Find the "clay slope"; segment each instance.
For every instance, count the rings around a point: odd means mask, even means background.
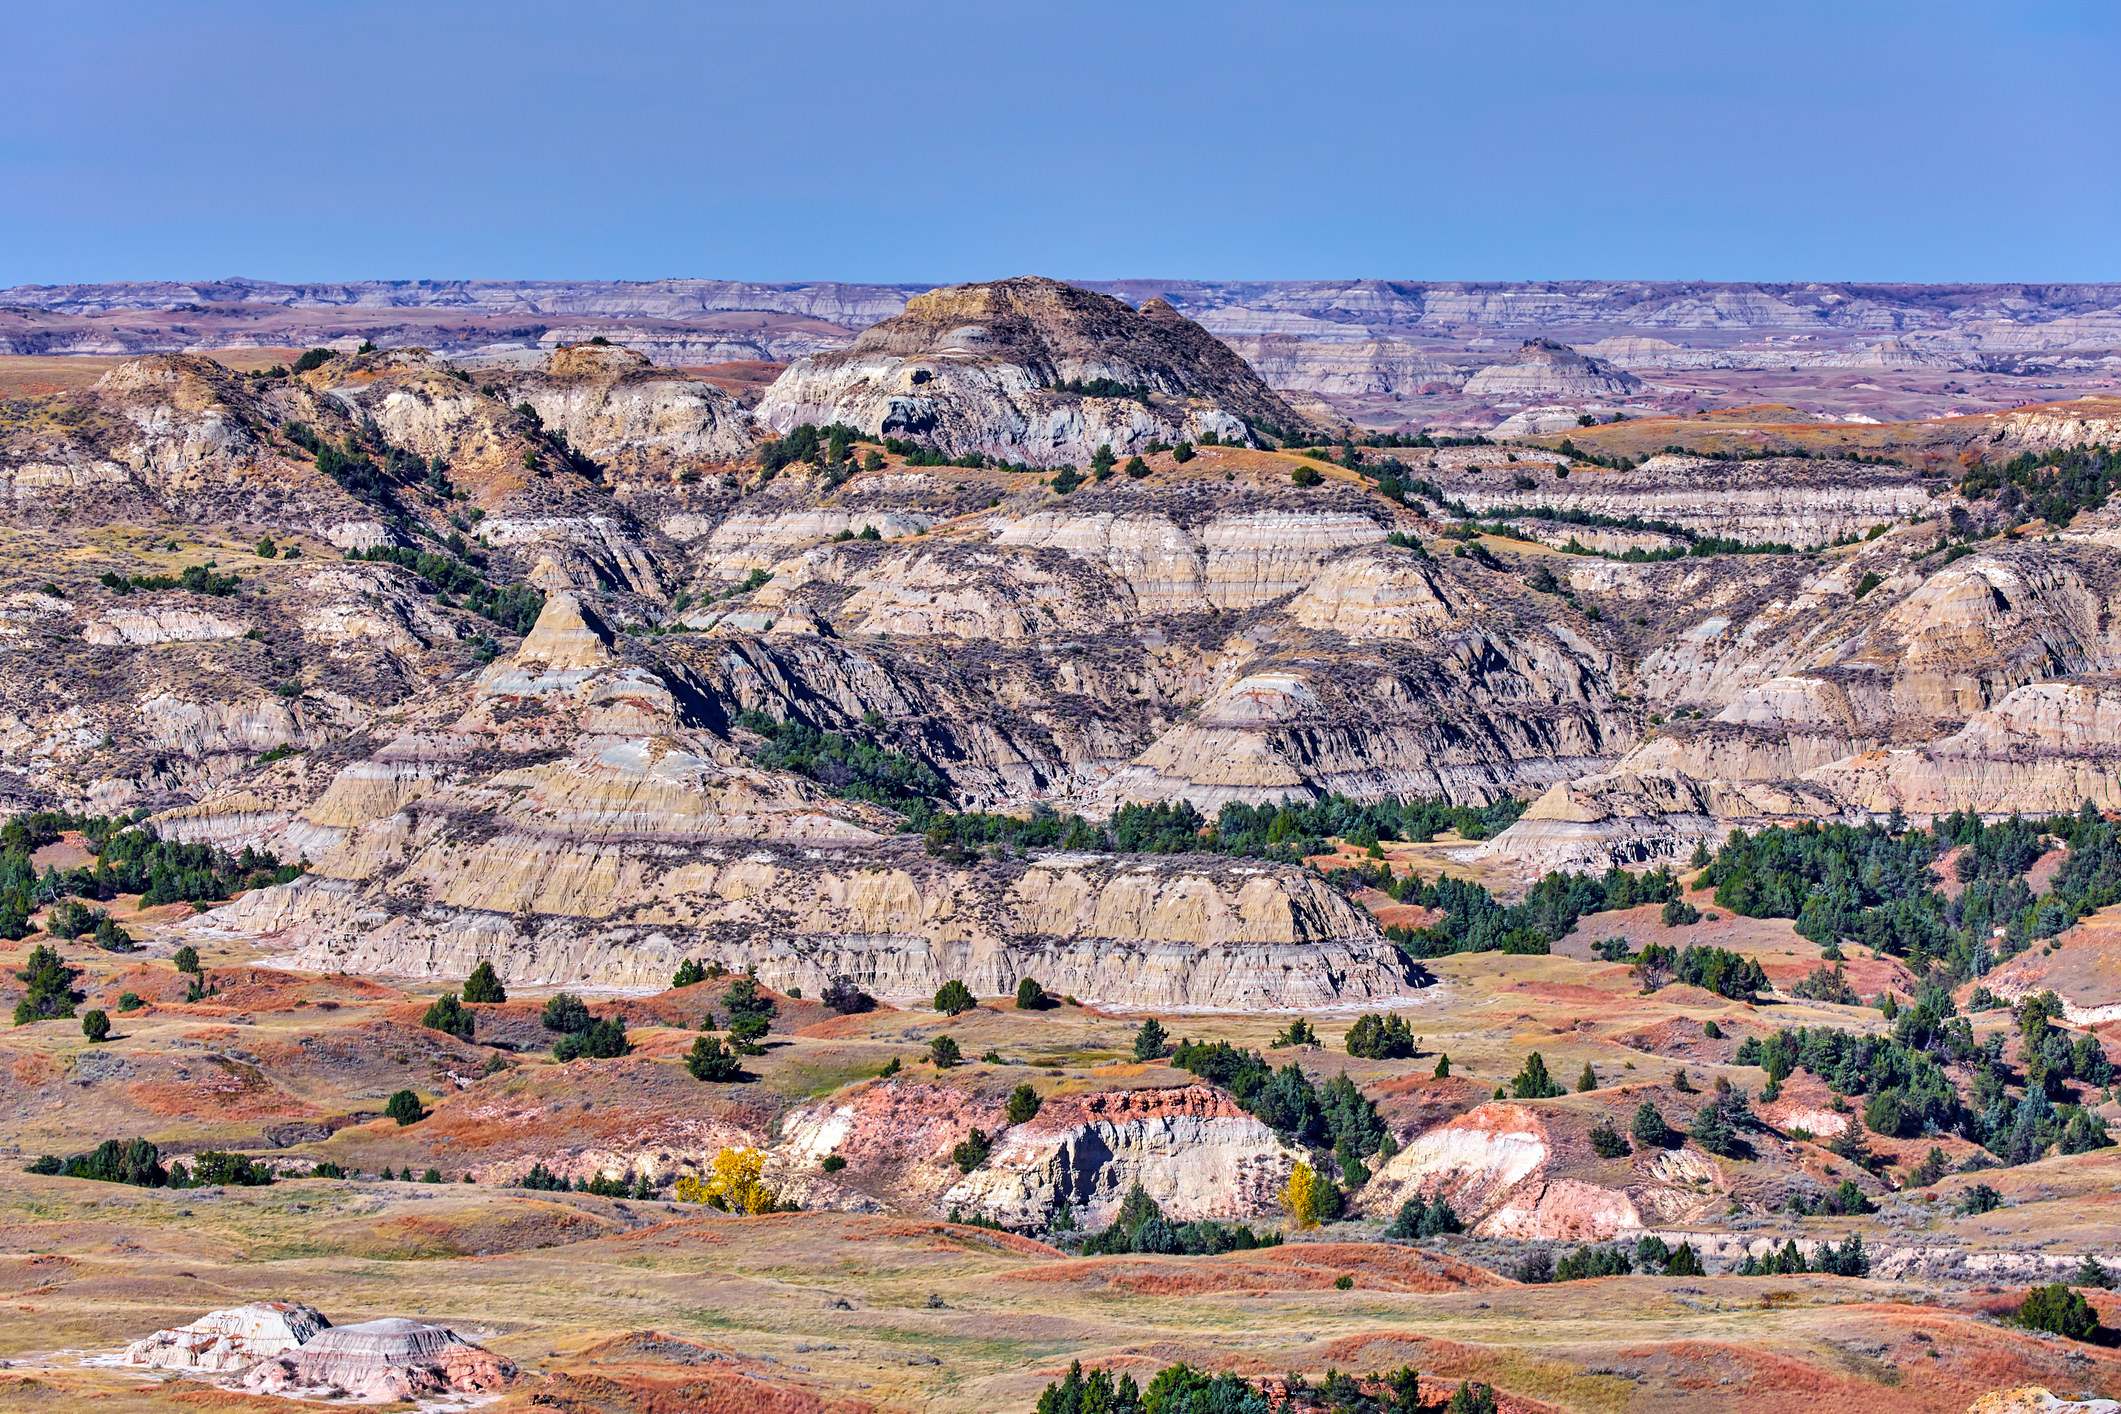
[[[2069,812],[2088,799],[2105,806],[2118,797],[2109,730],[2117,650],[2108,606],[2121,588],[2121,562],[2106,545],[2085,539],[2038,542],[2001,540],[1946,563],[1913,531],[1884,537],[1825,572],[1787,583],[1782,598],[1720,605],[1640,663],[1644,687],[1682,711],[1613,767],[1554,788],[1488,849],[1549,867],[1665,857],[1738,826],[1856,811],[1883,816],[1898,808],[1917,820],[1968,808],[1992,816]],[[1577,584],[1613,583],[1632,567],[1612,566],[1572,574]],[[1678,566],[1657,566],[1644,578],[1672,582]]]
[[[616,651],[610,630],[571,595],[554,595],[517,655],[439,699],[372,755],[342,768],[310,806],[230,827],[231,794],[164,820],[176,835],[266,844],[312,861],[309,875],[215,911],[205,928],[278,940],[295,966],[311,970],[457,976],[486,958],[512,983],[660,984],[688,956],[816,992],[843,974],[883,997],[923,997],[954,976],[987,993],[1007,993],[1027,974],[1083,997],[1129,1005],[1282,1006],[1402,994],[1407,974],[1368,916],[1307,874],[1216,859],[1139,861],[1091,855],[953,870],[892,833],[889,812],[832,800],[805,779],[753,769],[725,733],[726,710],[699,684],[635,652]]]
[[[1054,1225],[1092,1230],[1108,1225],[1128,1190],[1137,1183],[1175,1220],[1260,1220],[1278,1212],[1276,1195],[1302,1153],[1285,1146],[1271,1129],[1210,1086],[1189,1085],[1055,1095],[1028,1121],[1010,1124],[1004,1108],[1006,1071],[977,1092],[906,1080],[859,1086],[785,1115],[773,1167],[809,1205],[863,1211],[883,1207],[976,1215],[1018,1230],[1045,1231]],[[990,1157],[968,1173],[951,1160],[951,1151],[973,1125],[996,1141]],[[847,1165],[829,1180],[815,1177],[819,1162],[834,1153]]]
[[[1551,398],[1577,399],[1623,397],[1642,386],[1639,379],[1622,370],[1547,339],[1528,340],[1511,359],[1481,369],[1464,384],[1467,393],[1522,401]]]
[[[1021,278],[933,291],[909,300],[905,313],[869,328],[846,350],[798,360],[769,391],[757,410],[761,422],[782,431],[801,423],[846,422],[866,432],[918,440],[954,455],[976,452],[1043,465],[1084,464],[1101,443],[1123,456],[1153,441],[1199,440],[1207,436],[1245,444],[1254,424],[1294,429],[1304,421],[1228,347],[1158,299],[1135,311],[1118,300],[1043,278]],[[1060,391],[1060,383],[1102,381],[1148,390],[1147,398],[1086,396]]]
[[[418,352],[334,358],[295,378],[252,377],[181,357],[127,364],[94,388],[11,411],[3,452],[17,532],[57,539],[68,557],[17,578],[0,610],[0,645],[17,654],[0,744],[26,800],[161,809],[187,838],[266,842],[320,866],[304,927],[334,929],[386,862],[448,905],[498,917],[618,916],[627,890],[662,878],[614,845],[594,863],[574,854],[574,829],[788,847],[884,850],[894,822],[748,764],[759,743],[733,724],[747,710],[853,736],[928,764],[960,808],[1056,804],[1098,816],[1125,802],[1185,798],[1204,809],[1290,797],[1551,794],[1489,852],[1543,867],[1663,858],[1734,824],[1857,810],[2067,808],[2111,790],[2099,734],[2121,550],[2103,512],[2086,512],[2063,538],[2008,535],[1996,500],[1967,504],[1909,468],[1794,458],[1737,461],[1661,455],[1628,469],[1570,465],[1559,453],[1494,447],[1406,449],[1296,485],[1299,457],[1217,445],[1062,492],[1034,475],[992,467],[747,466],[744,415],[714,388],[589,344],[485,384]],[[1016,281],[926,295],[845,356],[1019,373],[1054,409],[1255,407],[1256,379],[1202,351],[1203,331],[1050,282]],[[513,862],[477,889],[384,825],[422,792],[510,833]],[[539,597],[571,594],[603,658],[571,670],[518,654],[518,686],[469,680],[481,660],[509,651]],[[106,589],[96,578],[228,565],[254,534],[309,546],[306,558],[257,560],[235,593]],[[451,557],[530,607],[504,624],[413,567],[323,557],[368,546]],[[1552,548],[1675,551],[1710,537],[1838,548],[1629,562]],[[522,975],[620,975],[601,942],[555,936]],[[1080,376],[1150,383],[1150,403],[1062,394],[1032,385]],[[320,471],[311,447],[350,444],[374,464],[379,485]],[[1523,528],[1450,553],[1457,505]],[[1016,963],[977,939],[955,960],[1004,982]],[[916,992],[934,965],[877,961],[878,984]],[[782,940],[858,928],[796,912],[773,925]],[[674,928],[735,927],[704,903],[656,917]],[[907,869],[923,917],[955,888]],[[965,426],[1010,429],[1010,416],[964,404]],[[422,926],[410,896],[385,912],[409,938]],[[1401,480],[1399,502],[1371,483],[1384,470]],[[552,820],[568,844],[527,845]],[[190,516],[233,528],[210,541]]]

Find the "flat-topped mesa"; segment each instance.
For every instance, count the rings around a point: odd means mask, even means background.
[[[762,424],[784,431],[801,423],[845,422],[869,434],[904,437],[954,455],[977,452],[1044,465],[1086,463],[1100,444],[1123,456],[1156,441],[1200,440],[1211,435],[1228,442],[1247,443],[1255,425],[1293,429],[1306,424],[1233,350],[1158,298],[1135,310],[1117,299],[1038,277],[1022,277],[985,284],[954,286],[913,298],[904,314],[869,328],[846,350],[800,359],[769,389],[757,412]]]
[[[368,1401],[408,1400],[423,1394],[499,1392],[517,1373],[513,1363],[459,1337],[449,1329],[399,1318],[387,1318],[323,1331],[300,1348],[258,1365],[244,1380],[244,1387],[254,1392],[276,1394],[318,1390],[345,1391],[341,1396]]]
[[[1465,385],[1466,393],[1477,396],[1514,396],[1524,398],[1602,398],[1623,397],[1642,388],[1637,377],[1561,344],[1543,338],[1527,341],[1510,360],[1481,369]]]
[[[312,1305],[283,1301],[268,1301],[213,1311],[185,1325],[161,1330],[128,1345],[121,1362],[129,1366],[214,1373],[233,1373],[297,1349],[331,1325]]]

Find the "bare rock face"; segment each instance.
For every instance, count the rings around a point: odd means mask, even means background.
[[[2018,812],[2031,816],[2067,813],[2089,801],[2102,810],[2121,806],[2121,680],[2102,675],[2063,682],[2029,684],[2011,691],[1991,708],[1973,715],[1959,731],[1923,746],[1870,751],[1813,769],[1805,777],[1859,808],[1880,814],[1898,808],[1915,817],[1930,817],[1966,808],[1988,816]]]
[[[517,1374],[513,1363],[457,1336],[452,1330],[400,1318],[387,1318],[323,1331],[302,1347],[254,1367],[244,1381],[244,1389],[259,1393],[299,1396],[316,1395],[380,1402],[438,1394],[494,1394],[503,1389]]]
[[[947,869],[906,846],[795,850],[745,845],[603,845],[558,839],[501,836],[474,852],[432,840],[408,874],[381,862],[374,883],[329,878],[332,859],[295,884],[260,890],[210,915],[209,926],[283,937],[295,967],[374,974],[457,976],[486,959],[512,984],[661,985],[687,956],[757,973],[772,986],[817,991],[842,974],[885,999],[917,1000],[957,977],[982,994],[1008,994],[1025,975],[1088,1000],[1129,1007],[1298,1008],[1405,996],[1414,990],[1405,968],[1369,916],[1302,871],[1213,859],[1140,861],[1090,856],[1024,865]],[[374,901],[415,878],[433,879],[434,902],[418,916],[379,920]],[[524,932],[515,907],[534,905],[541,921]]]
[[[1623,397],[1643,386],[1635,376],[1549,339],[1528,340],[1510,361],[1483,368],[1464,384],[1468,395],[1512,397],[1526,401]]]
[[[1467,370],[1404,341],[1390,339],[1326,340],[1307,327],[1300,333],[1237,334],[1224,332],[1212,318],[1204,321],[1253,366],[1270,386],[1278,390],[1340,396],[1434,393],[1463,386]]]
[[[2004,414],[1994,440],[2014,453],[2021,451],[2040,452],[2082,445],[2098,445],[2121,441],[2121,402],[2110,395],[2102,397],[2087,397],[2067,404],[2051,405]]]
[[[829,798],[806,779],[756,769],[702,721],[705,706],[683,680],[622,659],[621,640],[573,595],[554,594],[521,647],[367,758],[342,767],[316,799],[267,838],[310,859],[312,871],[290,884],[252,891],[195,927],[276,937],[296,966],[327,971],[457,976],[486,959],[512,984],[660,985],[686,956],[757,970],[769,984],[818,991],[843,974],[880,997],[924,997],[955,976],[983,993],[1009,993],[1025,975],[1075,995],[1125,1006],[1298,1007],[1403,995],[1412,987],[1406,969],[1369,915],[1306,871],[1208,856],[1129,860],[1094,854],[959,867],[929,857],[878,808]]]
[[[1255,1219],[1275,1212],[1278,1192],[1301,1154],[1285,1147],[1270,1128],[1209,1085],[1055,1095],[1027,1122],[1010,1126],[998,1105],[945,1086],[900,1080],[876,1083],[789,1113],[771,1159],[806,1205],[862,1209],[880,1195],[897,1205],[986,1216],[1014,1227],[1044,1228],[1064,1209],[1084,1227],[1108,1224],[1129,1188],[1138,1182],[1175,1221]],[[951,1151],[970,1126],[980,1126],[996,1140],[991,1156],[968,1174],[951,1161]],[[816,1179],[818,1163],[829,1153],[849,1161],[836,1184]]]
[[[757,411],[760,422],[781,431],[802,423],[846,422],[866,432],[913,439],[954,455],[975,451],[1038,465],[1085,464],[1101,443],[1123,456],[1153,441],[1198,440],[1208,434],[1236,444],[1250,441],[1249,422],[1296,429],[1305,422],[1230,349],[1159,299],[1136,311],[1115,299],[1046,279],[1026,277],[932,291],[909,300],[905,313],[866,330],[849,349],[796,361],[768,391]],[[1070,395],[1055,385],[1081,380],[1148,389],[1149,398]]]
[[[241,1371],[299,1348],[331,1325],[313,1306],[272,1300],[211,1312],[183,1326],[161,1330],[128,1346],[122,1362],[131,1366],[221,1374]]]
[[[1409,1198],[1445,1197],[1470,1230],[1481,1236],[1534,1240],[1603,1241],[1653,1225],[1696,1220],[1727,1203],[1726,1183],[1711,1157],[1692,1149],[1638,1152],[1625,1174],[1590,1171],[1585,1165],[1587,1147],[1579,1137],[1560,1130],[1560,1116],[1519,1104],[1492,1102],[1419,1135],[1379,1169],[1364,1193],[1364,1204],[1371,1213],[1390,1214]]]
[[[251,625],[185,606],[143,606],[139,608],[115,607],[92,619],[82,634],[88,643],[105,646],[163,644],[239,638]]]
[[[1138,1182],[1174,1221],[1258,1219],[1278,1211],[1278,1192],[1302,1155],[1285,1147],[1266,1124],[1238,1108],[1223,1093],[1200,1085],[1183,1089],[1102,1093],[1054,1100],[1029,1122],[1010,1128],[986,1163],[954,1184],[938,1201],[938,1208],[980,1212],[1011,1226],[1043,1226],[1065,1205],[1086,1228],[1108,1225],[1131,1186]]]
[[[1478,586],[1394,548],[1379,547],[1341,560],[1290,604],[1292,621],[1337,636],[1341,653],[1328,663],[1305,653],[1249,664],[1223,681],[1186,721],[1176,724],[1103,785],[1102,797],[1113,803],[1184,798],[1211,814],[1226,802],[1265,803],[1288,797],[1311,799],[1336,791],[1359,797],[1440,795],[1480,801],[1565,779],[1602,763],[1621,727],[1608,686],[1612,661],[1566,623],[1477,602]]]
[[[1601,870],[1613,864],[1670,863],[1685,854],[1694,841],[1719,838],[1715,802],[1703,784],[1675,773],[1613,773],[1586,776],[1548,788],[1512,826],[1476,848],[1479,855],[1517,860],[1542,870]]]
[[[555,350],[541,370],[497,376],[510,399],[531,405],[545,427],[560,431],[577,451],[622,470],[737,459],[749,450],[753,441],[749,417],[725,391],[667,368],[655,368],[644,354],[616,347],[578,343]]]
[[[1905,469],[1773,459],[1740,462],[1665,453],[1650,457],[1631,471],[1581,467],[1565,478],[1555,476],[1550,465],[1522,460],[1514,466],[1472,463],[1432,478],[1447,495],[1484,514],[1511,508],[1548,507],[1612,517],[1667,521],[1697,532],[1757,543],[1821,544],[1936,510],[1930,488]],[[1519,486],[1512,476],[1529,476],[1534,486]]]
[[[1590,345],[1577,346],[1576,351],[1616,369],[1654,368],[1666,366],[1665,360],[1678,353],[1681,346],[1663,339],[1637,335],[1609,336]]]

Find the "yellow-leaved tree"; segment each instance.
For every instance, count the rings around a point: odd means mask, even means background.
[[[1318,1225],[1318,1179],[1312,1168],[1306,1162],[1298,1161],[1279,1195],[1280,1203],[1291,1220],[1298,1228],[1307,1229]]]
[[[719,1151],[713,1160],[705,1188],[709,1198],[719,1198],[730,1212],[755,1215],[774,1211],[778,1201],[777,1193],[762,1182],[765,1154],[752,1148],[724,1149]]]

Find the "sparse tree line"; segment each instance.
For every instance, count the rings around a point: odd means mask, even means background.
[[[527,634],[544,608],[545,595],[527,582],[494,585],[486,576],[486,557],[453,532],[445,543],[447,553],[396,546],[376,546],[364,551],[348,551],[347,559],[394,564],[417,575],[424,591],[432,592],[444,607],[464,607],[516,634]]]
[[[494,584],[484,551],[463,538],[485,512],[476,508],[448,516],[455,529],[444,538],[406,510],[402,493],[410,492],[432,504],[445,505],[469,499],[451,480],[447,461],[439,455],[429,458],[394,445],[371,418],[363,417],[334,441],[298,419],[285,421],[278,430],[290,446],[310,456],[316,469],[353,496],[385,510],[403,539],[435,541],[434,551],[391,544],[347,553],[347,558],[395,564],[417,575],[422,591],[434,593],[445,607],[463,607],[519,634],[527,633],[543,606],[543,594],[525,582]],[[563,431],[546,428],[536,410],[525,401],[508,410],[508,428],[530,443],[522,455],[525,468],[543,474],[548,460],[594,483],[602,479],[602,467],[570,446]],[[315,368],[333,356],[328,350],[310,350],[297,363],[316,357]],[[270,559],[276,552],[269,538],[260,541],[257,554]],[[478,391],[498,400],[499,390],[489,385]],[[459,370],[452,375],[467,383],[470,377]],[[289,546],[279,554],[291,556],[299,551]]]
[[[1620,553],[1588,548],[1572,537],[1561,552],[1628,563],[1646,563],[1724,555],[1799,554],[1799,547],[1783,542],[1753,542],[1701,532],[1676,522],[1630,515],[1623,517],[1541,504],[1497,505],[1478,512],[1426,478],[1415,475],[1395,457],[1368,467],[1345,446],[1341,463],[1374,483],[1376,491],[1388,500],[1424,513],[1424,502],[1433,502],[1457,521],[1443,532],[1448,539],[1469,540],[1482,534],[1513,540],[1524,538],[1512,521],[1537,520],[1595,528],[1654,533],[1682,541],[1681,545],[1654,550],[1637,546]],[[1316,471],[1302,466],[1290,478],[1298,485],[1318,485],[1322,479]],[[1520,473],[1513,477],[1513,490],[1534,490],[1537,481]],[[1613,462],[1579,455],[1579,459],[1629,470],[1625,457]],[[1504,567],[1493,558],[1476,556],[1490,570]],[[1566,465],[1554,469],[1556,477],[1567,479]],[[1825,546],[1810,546],[1802,553],[1813,553]]]
[[[737,725],[764,738],[764,743],[752,756],[763,769],[790,771],[816,781],[838,797],[868,801],[905,814],[908,829],[919,829],[935,814],[937,802],[947,798],[948,786],[928,764],[892,749],[840,733],[824,731],[793,719],[777,719],[756,710],[746,710],[738,716]],[[869,725],[872,733],[883,725],[880,719]]]
[[[107,951],[133,951],[132,938],[103,910],[90,908],[78,900],[108,901],[122,894],[139,894],[141,909],[171,902],[219,902],[242,890],[287,882],[303,873],[303,865],[283,865],[273,853],[246,848],[234,854],[207,844],[183,844],[162,840],[152,826],[139,823],[146,811],[128,817],[77,816],[51,812],[17,815],[0,828],[0,937],[16,941],[31,935],[30,916],[48,905],[47,931],[61,939],[88,936]],[[97,854],[94,863],[64,870],[48,865],[40,874],[30,859],[36,850],[59,839],[64,831],[81,831]],[[72,1015],[71,1010],[40,1009],[35,1017]]]
[[[1084,1256],[1129,1254],[1210,1255],[1231,1251],[1247,1251],[1280,1245],[1283,1236],[1277,1232],[1258,1233],[1248,1224],[1225,1224],[1211,1221],[1171,1222],[1160,1207],[1137,1182],[1130,1187],[1111,1223],[1085,1240],[1080,1250]]]
[[[1602,875],[1550,872],[1535,883],[1521,903],[1504,906],[1481,885],[1441,874],[1426,884],[1415,874],[1375,881],[1397,902],[1418,904],[1446,915],[1437,923],[1417,930],[1393,926],[1385,932],[1408,956],[1418,959],[1467,952],[1496,951],[1519,954],[1547,954],[1553,943],[1570,934],[1585,914],[1677,899],[1680,888],[1668,870],[1655,870],[1636,874],[1614,867]]]
[[[138,591],[157,591],[180,590],[216,597],[227,597],[236,593],[243,583],[239,575],[214,573],[216,565],[211,561],[206,564],[187,566],[177,575],[137,575],[125,577],[106,570],[97,581],[112,593],[122,596]]]
[[[2038,517],[2059,528],[2068,526],[2079,511],[2103,509],[2121,479],[2121,454],[2114,446],[2077,444],[2070,447],[2023,453],[2000,465],[1982,460],[1967,470],[1957,489],[1970,502],[1994,497],[1997,505],[2017,523]]]
[[[808,463],[822,475],[822,490],[829,494],[857,471],[872,472],[885,468],[884,454],[900,457],[908,467],[954,467],[973,470],[990,468],[1012,473],[1033,474],[1040,469],[973,451],[953,457],[911,439],[872,435],[850,425],[838,422],[822,426],[803,422],[780,436],[762,439],[755,449],[761,466],[761,483],[772,480],[782,469]],[[856,459],[854,448],[856,443],[873,444]]]
[[[1631,563],[1651,563],[1726,555],[1786,555],[1800,553],[1799,547],[1785,542],[1753,542],[1701,532],[1674,522],[1636,516],[1616,517],[1600,513],[1542,505],[1497,505],[1478,512],[1461,502],[1448,499],[1434,484],[1420,478],[1401,482],[1394,476],[1379,481],[1379,490],[1391,499],[1403,501],[1406,495],[1422,494],[1436,500],[1459,521],[1445,533],[1455,540],[1483,534],[1516,541],[1525,538],[1512,521],[1537,520],[1602,529],[1655,533],[1683,541],[1681,545],[1658,549],[1633,546],[1622,552],[1603,551],[1584,545],[1573,536],[1560,550],[1565,554]],[[1530,478],[1519,477],[1521,491],[1533,487]],[[1806,547],[1808,553],[1826,547]]]
[[[190,1165],[177,1161],[164,1168],[158,1147],[138,1137],[126,1140],[105,1140],[92,1151],[63,1159],[46,1154],[25,1167],[27,1173],[85,1179],[150,1188],[191,1188],[215,1186],[260,1186],[270,1184],[276,1175],[273,1168],[239,1154],[204,1149],[192,1155]]]
[[[1918,974],[1933,971],[1952,985],[1983,976],[1998,963],[2069,929],[2080,917],[2121,899],[2121,826],[2103,820],[2089,802],[2075,815],[1987,824],[1970,811],[1954,812],[1930,830],[1911,829],[1899,818],[1857,826],[1808,823],[1733,834],[1713,855],[1700,845],[1693,860],[1719,904],[1742,916],[1791,918],[1798,933],[1823,946],[1828,961],[1838,960],[1842,943],[1904,958]],[[2035,899],[2022,876],[2054,842],[2069,852],[2046,893]],[[1965,887],[1957,898],[1945,898],[1932,865],[1953,846],[1965,846],[1954,871]]]
[[[1257,806],[1227,802],[1212,821],[1186,801],[1122,805],[1104,826],[1041,806],[1028,817],[972,812],[936,815],[925,827],[927,851],[959,865],[986,858],[1025,857],[1031,849],[1052,849],[1164,854],[1202,852],[1265,858],[1291,863],[1328,851],[1335,836],[1367,849],[1389,841],[1427,842],[1446,830],[1457,830],[1464,839],[1486,839],[1514,822],[1527,806],[1512,797],[1481,807],[1458,806],[1437,798],[1393,799],[1364,803],[1336,794],[1312,803],[1291,801]]]
[[[1182,1363],[1161,1368],[1142,1388],[1130,1374],[1095,1368],[1088,1371],[1076,1360],[1063,1379],[1049,1384],[1036,1405],[1036,1414],[1276,1414],[1280,1411],[1320,1411],[1324,1414],[1497,1414],[1493,1387],[1478,1381],[1464,1381],[1439,1404],[1424,1401],[1417,1370],[1408,1365],[1390,1373],[1359,1376],[1329,1368],[1316,1383],[1294,1370],[1274,1382],[1250,1380],[1232,1373],[1211,1374]]]

